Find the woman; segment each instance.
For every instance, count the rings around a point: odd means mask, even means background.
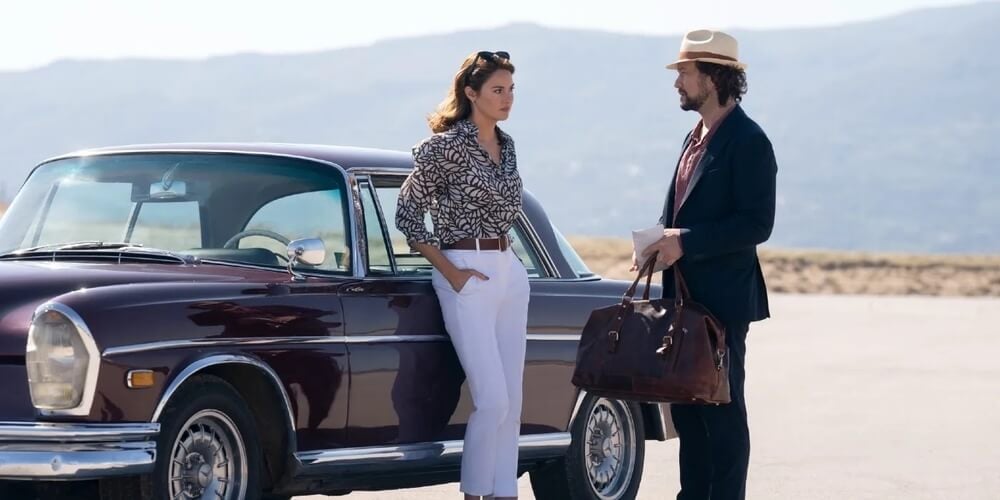
[[[440,302],[446,327],[465,372],[475,408],[469,418],[465,436],[460,486],[467,500],[493,495],[498,499],[515,499],[518,493],[516,480],[529,288],[526,270],[511,249],[508,233],[521,207],[522,182],[517,171],[513,139],[497,127],[498,122],[507,119],[513,102],[513,67],[506,52],[481,51],[466,57],[446,98],[428,120],[434,134],[413,148],[414,169],[403,185],[398,198],[396,224],[411,246],[429,260],[434,267],[432,282]],[[427,230],[423,217],[430,211],[434,233]]]

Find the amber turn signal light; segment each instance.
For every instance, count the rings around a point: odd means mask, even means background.
[[[127,375],[127,385],[129,388],[136,389],[147,388],[153,386],[154,381],[153,372],[150,370],[140,369],[142,370],[130,370]]]

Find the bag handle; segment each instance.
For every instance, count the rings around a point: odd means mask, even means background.
[[[620,330],[624,322],[625,316],[634,298],[635,293],[640,281],[645,274],[646,278],[646,288],[643,295],[643,300],[648,300],[651,286],[652,270],[654,268],[657,254],[655,252],[643,265],[632,283],[623,296],[616,314],[609,327],[608,333],[609,347],[609,352],[615,353],[620,339]]]
[[[643,300],[649,300],[650,289],[652,276],[658,252],[654,252],[641,267],[635,279],[632,284],[624,294],[622,304],[624,305],[626,301],[631,301],[643,276],[646,276],[646,286],[643,295]]]
[[[652,275],[659,252],[657,251],[648,258],[642,266],[633,282],[624,294],[616,315],[611,324],[608,332],[609,342],[609,351],[612,353],[616,352],[618,343],[620,339],[620,330],[623,324],[626,313],[633,300],[641,279],[646,276],[645,289],[643,293],[643,300],[649,300]],[[678,267],[673,265],[675,288],[678,295],[675,301],[676,309],[674,317],[667,335],[663,339],[664,344],[660,353],[664,354],[672,342],[672,333],[681,329],[681,313],[685,302],[690,299],[690,293]]]
[[[659,251],[655,252],[646,260],[632,284],[623,296],[623,305],[633,298],[639,283],[644,275],[646,278],[646,286],[643,295],[643,300],[649,300],[651,280]],[[690,300],[691,295],[686,283],[680,270],[679,266],[672,265],[677,298],[681,301],[680,305],[685,301]]]

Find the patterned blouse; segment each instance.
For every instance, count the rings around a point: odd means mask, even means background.
[[[497,127],[497,132],[501,143],[500,164],[496,164],[478,141],[478,128],[469,119],[458,121],[450,130],[430,136],[413,148],[414,169],[401,187],[397,203],[396,226],[407,238],[408,244],[423,243],[438,246],[469,238],[494,238],[507,234],[522,206],[522,182],[518,173],[513,139]],[[435,233],[428,231],[423,217],[429,210]]]

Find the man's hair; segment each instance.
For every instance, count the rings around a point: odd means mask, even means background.
[[[701,61],[696,61],[696,65],[699,72],[708,76],[715,86],[718,96],[719,104],[723,106],[727,105],[730,99],[734,99],[737,103],[741,102],[743,96],[747,91],[747,85],[746,74],[744,70],[733,66],[717,64]]]

